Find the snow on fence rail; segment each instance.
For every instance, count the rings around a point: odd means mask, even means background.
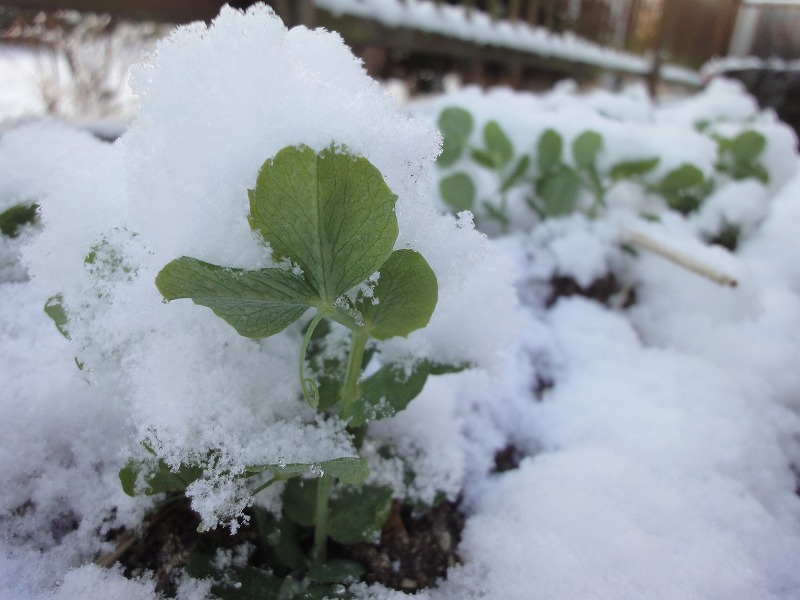
[[[580,37],[571,32],[555,33],[543,27],[515,21],[494,18],[487,13],[471,9],[471,2],[464,5],[448,5],[427,0],[314,0],[315,7],[329,11],[336,16],[346,15],[375,20],[390,28],[404,28],[438,34],[484,46],[491,46],[524,52],[547,58],[555,58],[612,71],[641,75],[649,75],[653,69],[653,62],[650,57],[634,54],[598,44]],[[660,77],[669,82],[699,86],[701,82],[699,74],[694,70],[674,65],[662,65]]]

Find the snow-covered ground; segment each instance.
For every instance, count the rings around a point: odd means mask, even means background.
[[[800,463],[800,235],[800,161],[792,134],[731,84],[720,83],[695,97],[655,107],[638,91],[582,96],[566,87],[541,96],[468,90],[399,111],[333,34],[286,29],[263,8],[245,14],[226,9],[211,29],[192,24],[173,34],[133,76],[142,112],[113,146],[52,122],[7,131],[0,138],[0,209],[35,199],[42,206],[42,223],[13,239],[0,237],[0,474],[0,598],[157,599],[148,573],[133,581],[91,562],[112,545],[100,539],[117,526],[135,527],[152,502],[123,495],[116,473],[144,439],[172,464],[223,447],[227,470],[272,461],[315,461],[352,449],[336,423],[321,422],[301,401],[296,367],[301,331],[298,326],[258,343],[242,338],[208,311],[183,301],[164,305],[152,280],[166,262],[183,254],[223,265],[258,268],[270,262],[247,224],[247,195],[262,162],[284,146],[302,143],[321,150],[334,141],[371,160],[397,195],[398,245],[423,253],[439,280],[439,302],[429,327],[383,343],[381,352],[475,365],[464,372],[433,377],[405,412],[372,425],[371,436],[390,443],[413,465],[418,480],[407,487],[378,456],[370,456],[375,478],[392,484],[398,497],[461,496],[467,519],[460,550],[463,560],[438,587],[418,593],[419,599],[793,599],[800,596],[800,506],[795,469]],[[568,140],[589,127],[603,134],[605,161],[659,155],[661,173],[687,160],[694,163],[718,185],[701,210],[687,217],[668,210],[643,188],[623,183],[609,191],[609,209],[593,219],[581,211],[490,239],[474,229],[470,215],[448,216],[437,211],[439,137],[432,127],[443,106],[467,107],[479,123],[500,119],[518,149],[531,146],[545,127],[555,127]],[[694,127],[701,123],[727,135],[754,128],[767,139],[762,159],[771,182],[736,181],[714,174],[715,145]],[[644,250],[635,259],[620,248],[632,223],[732,275],[739,285],[725,288]],[[575,295],[545,307],[549,277],[560,274],[587,283],[610,272],[636,290],[636,303],[626,310]],[[188,492],[204,516],[237,511],[242,491],[219,471]],[[739,247],[733,254],[700,245],[703,234],[723,217],[742,225]],[[69,341],[60,334],[42,308],[54,294],[61,294],[69,315]],[[494,454],[512,443],[523,457],[518,469],[493,474]],[[363,598],[398,600],[402,593],[358,584],[351,589]],[[184,600],[206,598],[209,584],[186,579],[179,591]],[[91,250],[120,266],[104,272],[85,257]],[[661,210],[659,226],[637,219],[640,208]],[[255,501],[274,508],[278,497],[269,492]]]

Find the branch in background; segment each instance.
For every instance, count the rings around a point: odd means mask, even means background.
[[[627,234],[628,239],[635,244],[668,260],[693,272],[709,279],[720,285],[730,287],[735,287],[739,284],[736,279],[710,266],[695,258],[679,252],[657,241],[645,234],[639,231],[629,231]]]

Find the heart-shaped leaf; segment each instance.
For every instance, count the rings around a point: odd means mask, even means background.
[[[309,286],[314,289],[324,306],[332,306],[340,296],[364,280],[388,259],[398,234],[398,226],[394,208],[397,197],[387,186],[380,172],[365,158],[357,157],[332,147],[317,153],[305,146],[284,148],[272,159],[266,161],[259,172],[256,188],[249,191],[251,215],[250,224],[269,242],[276,260],[288,259],[300,267]]]

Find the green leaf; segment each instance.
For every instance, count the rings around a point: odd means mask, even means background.
[[[765,167],[760,163],[756,162],[757,163],[745,164],[740,164],[734,165],[731,175],[738,180],[749,178],[753,178],[761,182],[765,185],[769,183],[769,174]]]
[[[438,123],[443,139],[443,149],[437,160],[440,167],[446,167],[455,163],[461,155],[465,147],[473,126],[473,119],[469,112],[463,109],[455,107],[451,107],[444,110],[439,117]]]
[[[438,301],[438,284],[435,274],[421,254],[412,250],[404,249],[395,251],[381,268],[379,280],[373,290],[373,299],[360,295],[356,304],[368,329],[369,334],[376,339],[383,340],[397,336],[406,336],[413,331],[427,325]]]
[[[763,151],[766,145],[766,138],[761,134],[752,130],[747,130],[738,135],[729,142],[728,149],[736,163],[753,163]]]
[[[563,141],[560,135],[554,129],[547,129],[540,137],[537,146],[537,159],[540,176],[544,176],[554,170],[561,164],[561,160],[563,145]]]
[[[338,495],[330,501],[330,511],[329,534],[333,540],[343,544],[353,544],[368,540],[375,536],[381,529],[389,514],[392,502],[392,491],[389,487],[367,486],[360,487],[349,487],[342,489]]]
[[[361,384],[361,395],[353,406],[349,423],[350,427],[357,427],[369,422],[393,416],[398,412],[405,409],[410,402],[422,391],[430,371],[430,367],[428,361],[420,361],[409,370],[400,365],[388,364],[383,366]]]
[[[397,197],[387,186],[380,172],[365,158],[357,157],[331,147],[317,153],[305,146],[284,148],[272,159],[266,161],[259,172],[256,188],[249,191],[251,215],[250,224],[269,242],[276,260],[288,259],[300,267],[308,284],[317,294],[324,306],[332,307],[338,298],[377,270],[389,257],[398,234],[398,226],[394,208]]]
[[[481,165],[489,169],[493,169],[497,168],[495,161],[493,156],[484,150],[477,148],[471,148],[471,155],[474,160]]]
[[[616,181],[622,179],[629,179],[642,176],[653,170],[661,160],[657,158],[640,160],[620,162],[613,166],[610,173],[612,179]]]
[[[582,185],[582,181],[575,171],[563,164],[555,173],[540,181],[537,187],[537,193],[541,201],[542,208],[548,218],[566,215],[573,211],[576,207]]]
[[[442,111],[438,120],[438,125],[443,137],[466,141],[472,131],[473,125],[473,120],[472,116],[467,110],[457,107],[449,107]]]
[[[693,165],[686,163],[667,173],[657,186],[658,191],[663,194],[669,194],[679,192],[686,189],[702,185],[704,181],[704,176],[701,170]]]
[[[332,559],[322,564],[316,564],[311,566],[308,573],[308,577],[312,581],[320,583],[341,583],[345,584],[358,580],[365,571],[364,566],[354,560],[338,559]]]
[[[475,366],[468,363],[453,364],[434,362],[429,361],[429,375],[440,375],[457,373],[462,372]]]
[[[346,484],[356,484],[361,482],[370,474],[366,459],[359,457],[342,457],[311,464],[301,463],[257,465],[246,467],[245,476],[249,477],[262,472],[269,471],[277,480],[285,480],[302,475],[308,474],[314,471],[320,471],[330,474]]]
[[[68,331],[68,318],[63,303],[63,297],[60,293],[49,298],[44,305],[44,311],[53,321],[57,329],[65,338],[70,339]]]
[[[304,570],[307,565],[307,560],[299,542],[298,537],[297,525],[292,520],[285,518],[272,522],[272,527],[265,532],[268,544],[273,551],[278,561],[290,569],[298,571]]]
[[[316,509],[317,491],[319,483],[319,478],[309,479],[294,478],[287,481],[282,496],[282,501],[283,509],[287,517],[296,523],[307,527],[314,526],[316,521]]]
[[[514,152],[511,142],[496,121],[490,121],[485,126],[483,130],[483,136],[486,148],[496,168],[500,168],[506,165],[512,160]]]
[[[601,135],[593,131],[586,131],[573,140],[572,149],[577,168],[588,169],[595,165],[598,154],[602,147],[603,143]]]
[[[217,315],[233,326],[240,335],[253,338],[267,337],[279,332],[301,317],[315,301],[316,294],[301,277],[291,272],[275,268],[250,271],[222,267],[187,257],[182,257],[167,264],[156,277],[156,286],[166,300],[189,298],[196,304],[208,307]]]
[[[27,202],[11,206],[0,214],[0,232],[5,235],[12,238],[17,236],[23,226],[35,223],[38,219],[38,203]]]
[[[705,180],[702,171],[693,165],[687,163],[669,172],[655,187],[655,191],[662,195],[672,209],[687,214],[697,209],[705,198],[712,190],[712,183]]]
[[[189,484],[201,477],[203,473],[203,467],[181,465],[178,471],[174,471],[162,460],[145,462],[130,460],[119,472],[120,481],[124,492],[130,496],[135,496],[140,494],[148,496],[160,493],[175,492],[184,492]],[[137,487],[140,473],[144,473],[143,480],[145,485],[140,491]]]
[[[440,195],[445,203],[453,210],[457,212],[465,210],[471,210],[474,204],[476,193],[476,188],[471,178],[466,173],[458,172],[442,179],[439,184]]]
[[[530,164],[530,157],[527,155],[523,155],[509,175],[506,178],[501,187],[502,192],[506,191],[515,185],[518,180],[523,177]]]

